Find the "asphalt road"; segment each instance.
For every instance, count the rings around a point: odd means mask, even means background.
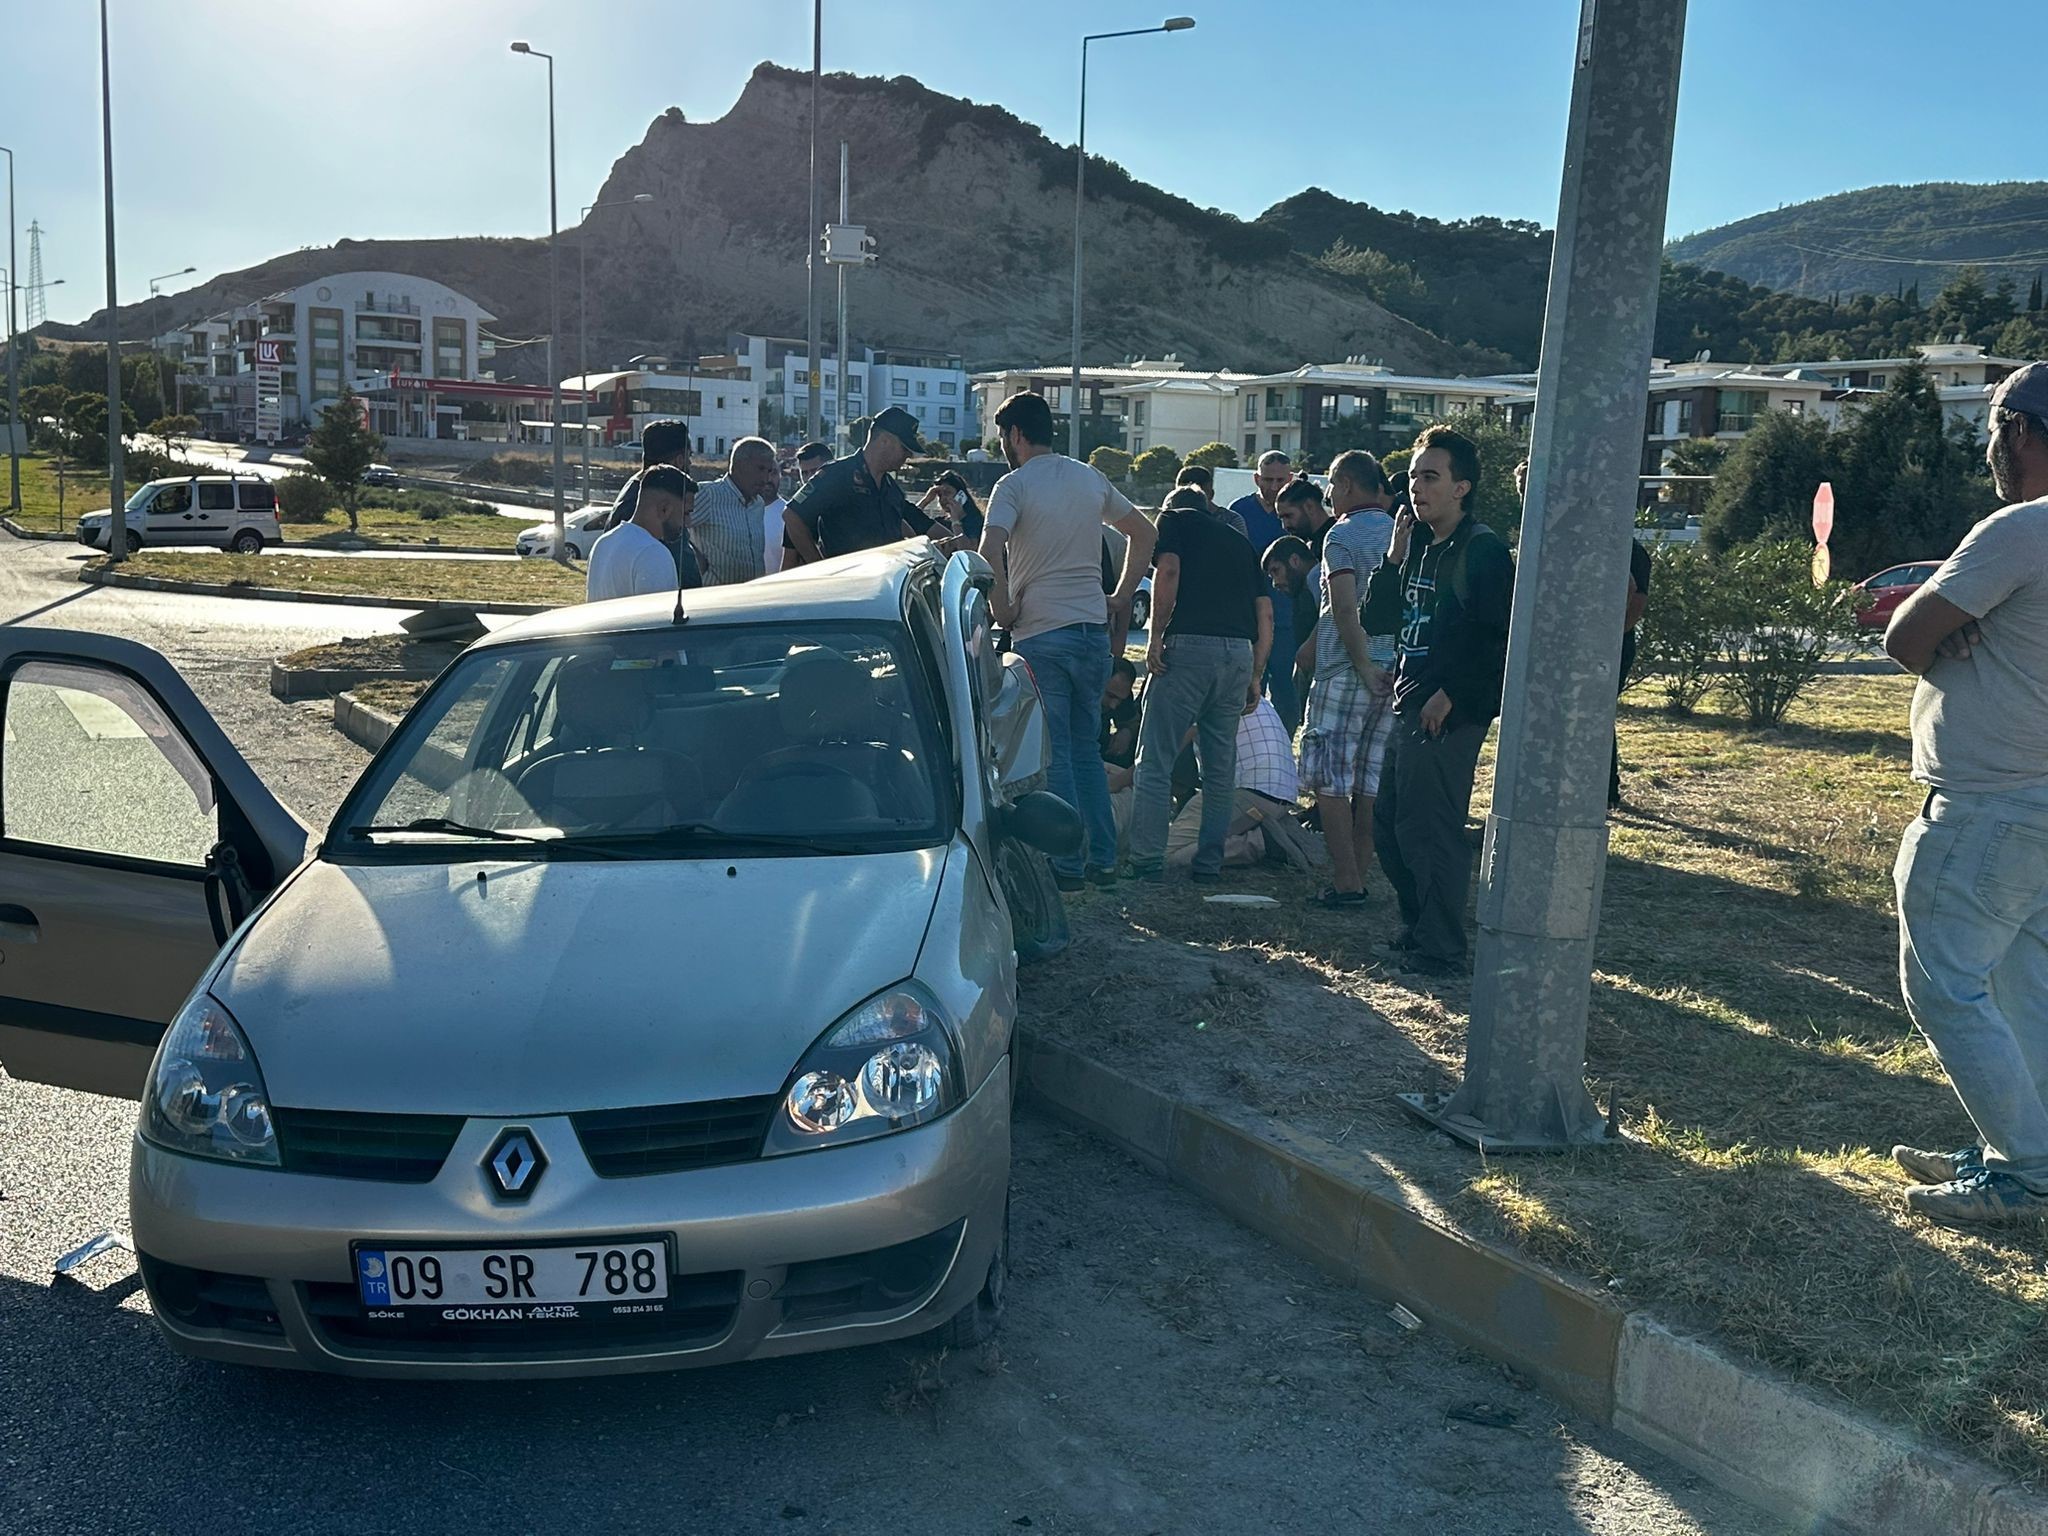
[[[52,1278],[55,1256],[123,1220],[130,1104],[0,1080],[0,1531],[208,1531],[253,1524],[299,1531],[556,1530],[611,1526],[714,1533],[1307,1532],[1341,1527],[1376,1532],[1757,1536],[1778,1528],[1663,1461],[1592,1425],[1428,1331],[1406,1333],[1388,1319],[1385,1304],[1329,1281],[1090,1139],[1028,1115],[1017,1130],[1011,1315],[996,1349],[965,1358],[903,1344],[666,1377],[505,1386],[353,1382],[189,1363],[158,1342],[131,1258],[117,1251],[94,1260],[73,1279]],[[268,657],[292,646],[390,628],[398,614],[77,588],[46,547],[0,542],[0,617],[130,634],[169,654],[260,772],[311,822],[323,822],[364,759],[313,707],[278,704],[264,689]]]

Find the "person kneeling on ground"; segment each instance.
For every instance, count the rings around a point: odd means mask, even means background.
[[[1272,609],[1259,562],[1249,543],[1211,515],[1202,491],[1186,486],[1169,496],[1158,529],[1147,667],[1150,675],[1141,722],[1130,835],[1130,873],[1140,879],[1163,879],[1173,762],[1191,725],[1197,733],[1196,749],[1208,798],[1191,867],[1197,881],[1219,879],[1232,810],[1238,719],[1258,706],[1258,680],[1272,644]]]
[[[1281,862],[1304,872],[1323,863],[1324,853],[1314,835],[1295,818],[1299,783],[1291,741],[1275,706],[1262,696],[1254,709],[1238,719],[1232,816],[1224,847],[1225,866]],[[1168,832],[1166,862],[1169,868],[1189,868],[1197,851],[1200,826],[1206,811],[1191,734],[1175,764],[1174,791],[1177,808]]]

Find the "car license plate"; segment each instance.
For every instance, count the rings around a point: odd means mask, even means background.
[[[435,1309],[453,1321],[508,1322],[574,1319],[593,1307],[607,1313],[661,1309],[668,1286],[667,1248],[662,1240],[603,1239],[569,1245],[501,1248],[390,1247],[362,1241],[353,1247],[359,1299],[372,1316],[397,1316],[407,1309]]]

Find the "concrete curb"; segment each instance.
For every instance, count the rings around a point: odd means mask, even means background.
[[[326,668],[288,668],[273,660],[270,673],[270,690],[273,696],[285,701],[314,697],[332,697],[367,682],[378,681],[431,681],[440,672],[414,669]]]
[[[361,703],[350,693],[342,692],[334,697],[334,725],[344,736],[373,753],[381,749],[397,729],[399,718]]]
[[[11,517],[0,515],[0,528],[19,539],[35,541],[67,541],[73,539],[76,535],[62,531],[33,530],[26,528]]]
[[[562,604],[482,603],[450,600],[397,598],[372,595],[322,593],[292,589],[274,589],[241,584],[207,583],[81,570],[79,580],[84,583],[180,594],[285,602],[302,602],[411,611],[448,611],[472,614],[529,615],[552,612]]]
[[[322,551],[348,555],[414,554],[463,556],[474,555],[516,556],[517,550],[507,546],[468,546],[427,543],[365,543],[359,546],[326,545],[287,539],[277,545],[266,545],[264,553],[287,554],[317,552]]]
[[[1515,1368],[1574,1406],[1798,1527],[1871,1536],[2045,1536],[2048,1504],[2000,1474],[1837,1405],[1618,1303],[1612,1297],[1454,1230],[1366,1158],[1268,1119],[1195,1105],[1146,1087],[1072,1049],[1025,1034],[1021,1047],[1023,1088],[1063,1117],[1111,1141],[1252,1228],[1348,1281],[1401,1302],[1463,1344]]]

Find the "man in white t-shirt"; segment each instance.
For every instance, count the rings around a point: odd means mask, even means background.
[[[1032,670],[1045,705],[1051,748],[1049,788],[1078,810],[1088,837],[1085,853],[1053,861],[1056,880],[1062,890],[1077,890],[1089,879],[1102,886],[1115,881],[1117,832],[1100,751],[1101,701],[1114,655],[1120,654],[1129,626],[1133,596],[1151,561],[1156,535],[1153,525],[1096,469],[1054,451],[1052,412],[1042,396],[1023,392],[1004,402],[993,417],[1011,470],[998,481],[988,503],[980,552],[994,570],[993,615]],[[1102,585],[1102,526],[1113,526],[1129,538],[1119,585],[1106,601]]]
[[[1892,1156],[1916,1182],[1904,1197],[1909,1210],[1954,1225],[2036,1224],[2048,1217],[2048,363],[2036,362],[2004,378],[1991,400],[1988,456],[1997,491],[2009,504],[1976,524],[1930,580],[1899,606],[1886,631],[1887,654],[1920,678],[1911,706],[1912,776],[1929,788],[1921,813],[1905,832],[1894,869],[1904,999],[1976,1128],[1979,1143],[1952,1154],[1895,1146]]]
[[[669,543],[688,533],[696,490],[693,480],[674,466],[662,465],[642,471],[633,518],[605,532],[594,545],[587,567],[586,600],[592,602],[654,593],[673,594],[678,590],[678,567]]]

